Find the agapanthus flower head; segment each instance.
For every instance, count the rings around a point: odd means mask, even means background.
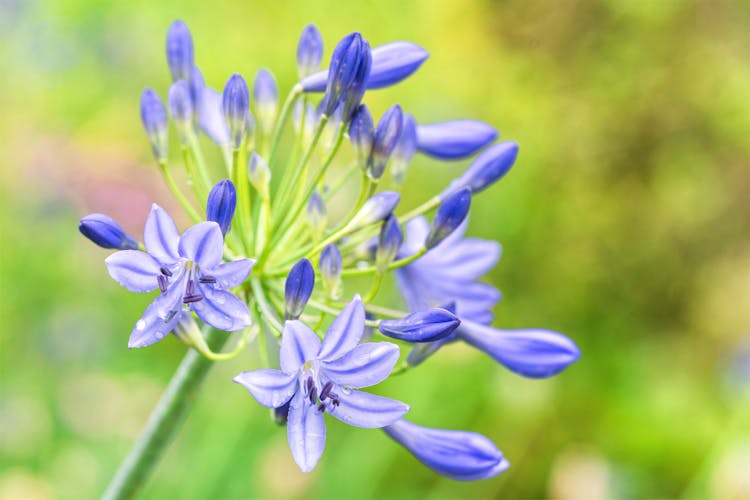
[[[308,259],[304,258],[296,263],[290,270],[285,283],[284,301],[285,305],[285,313],[284,315],[286,320],[299,318],[312,294],[315,281],[315,272],[312,265]]]
[[[321,64],[323,53],[323,39],[317,27],[313,24],[308,24],[303,30],[300,37],[297,49],[297,65],[299,77],[303,78],[317,70]]]
[[[467,187],[475,194],[483,190],[504,176],[514,164],[518,153],[518,144],[512,141],[506,141],[494,145],[486,149],[477,157],[460,177],[454,180],[440,196],[444,198],[454,192]]]
[[[239,148],[243,141],[247,132],[250,118],[249,111],[249,91],[246,83],[243,77],[235,72],[228,80],[225,86],[222,98],[222,107],[223,113],[229,132],[232,146],[236,149]]]
[[[465,188],[446,197],[438,208],[429,233],[425,242],[425,247],[429,249],[433,248],[444,240],[463,223],[467,216],[469,211],[471,200],[471,192],[469,188]]]
[[[168,94],[168,102],[169,112],[177,128],[183,142],[187,144],[187,137],[192,133],[194,109],[193,108],[193,100],[191,96],[190,85],[184,80],[178,80],[170,86]]]
[[[141,96],[140,107],[141,118],[143,126],[151,143],[153,152],[157,160],[161,161],[165,160],[167,156],[168,138],[168,123],[166,110],[162,101],[153,89],[148,88],[143,91]]]
[[[368,107],[364,104],[360,104],[353,114],[349,127],[349,136],[354,149],[358,164],[363,170],[366,169],[368,158],[372,149],[374,130],[374,126],[373,119]]]
[[[416,132],[417,146],[419,151],[432,157],[445,160],[461,159],[472,155],[495,140],[498,136],[496,129],[488,124],[474,120],[457,120],[416,126]]]
[[[365,327],[365,311],[360,297],[356,297],[338,315],[326,333],[323,341],[304,323],[294,320],[285,322],[280,349],[280,370],[266,369],[244,372],[233,378],[235,382],[244,386],[261,405],[271,408],[279,408],[289,403],[287,427],[288,439],[294,460],[303,472],[308,472],[314,468],[323,452],[326,438],[324,414],[328,413],[347,424],[367,428],[380,428],[394,423],[409,411],[409,407],[401,402],[357,390],[377,384],[389,375],[398,359],[399,351],[396,345],[386,342],[359,344]]]
[[[194,52],[192,36],[186,24],[180,20],[176,20],[170,26],[167,33],[166,42],[166,51],[168,63],[173,80],[189,80],[191,71],[194,65]]]
[[[123,230],[121,226],[113,219],[105,214],[95,213],[88,215],[80,220],[79,225],[79,230],[84,236],[97,245],[103,248],[125,250],[129,249],[134,250],[138,249],[138,241]]]
[[[223,179],[216,184],[211,190],[208,196],[206,212],[206,220],[217,223],[223,235],[226,235],[231,230],[231,223],[235,212],[237,201],[236,189],[233,183],[228,179]]]
[[[414,117],[406,112],[403,116],[400,134],[392,153],[391,173],[396,183],[403,183],[408,167],[417,150],[417,126]]]
[[[393,105],[384,113],[375,129],[373,137],[373,143],[367,163],[367,170],[368,176],[372,179],[379,179],[383,175],[387,163],[391,155],[395,148],[400,135],[403,115],[400,105]]]

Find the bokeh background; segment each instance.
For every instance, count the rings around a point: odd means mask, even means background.
[[[2,316],[0,394],[0,499],[92,498],[98,496],[133,440],[186,349],[173,338],[145,350],[127,351],[127,335],[149,298],[125,292],[108,277],[102,260],[108,253],[86,242],[75,229],[79,218],[90,211],[110,213],[138,236],[152,200],[178,211],[157,175],[138,115],[139,94],[148,85],[165,95],[170,81],[164,55],[165,30],[174,18],[183,18],[193,31],[197,60],[209,84],[220,89],[231,71],[251,77],[261,66],[273,69],[284,92],[295,82],[294,52],[303,25],[314,21],[324,34],[327,58],[337,39],[357,29],[375,46],[396,39],[414,40],[432,53],[418,73],[400,85],[365,96],[377,115],[396,101],[424,122],[473,117],[496,125],[504,137],[521,143],[520,159],[507,177],[474,200],[470,233],[502,242],[505,256],[487,279],[504,292],[495,324],[505,327],[541,326],[565,332],[579,344],[584,357],[556,379],[530,381],[507,372],[482,353],[460,345],[445,349],[417,370],[382,384],[377,391],[411,403],[413,419],[425,425],[476,430],[496,441],[513,466],[496,479],[466,484],[438,477],[378,431],[350,428],[330,418],[325,457],[313,473],[303,476],[291,460],[284,431],[230,377],[258,364],[254,349],[215,368],[179,436],[143,490],[143,498],[644,498],[750,498],[750,55],[750,2],[729,0],[577,1],[546,2],[469,0],[376,1],[190,1],[0,0],[0,312]],[[418,159],[410,172],[403,205],[414,206],[466,166]]]

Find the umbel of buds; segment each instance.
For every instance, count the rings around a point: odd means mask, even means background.
[[[303,28],[296,50],[277,74],[289,75],[294,66],[300,80],[292,85],[265,68],[256,68],[250,87],[239,73],[230,74],[221,92],[207,84],[218,76],[205,74],[197,66],[192,37],[184,21],[176,21],[167,30],[166,57],[172,81],[160,82],[159,92],[148,88],[141,95],[140,116],[161,174],[191,223],[181,231],[164,209],[154,203],[145,223],[141,243],[110,217],[96,212],[80,219],[79,231],[96,245],[113,251],[105,260],[106,270],[115,281],[134,293],[153,293],[153,300],[136,320],[125,347],[144,348],[162,341],[183,341],[192,351],[170,386],[166,399],[155,410],[148,428],[104,495],[107,499],[131,497],[187,406],[178,396],[188,394],[199,384],[210,362],[228,360],[243,353],[248,343],[259,338],[260,356],[247,358],[252,365],[233,379],[261,405],[273,410],[273,419],[285,428],[292,458],[303,472],[312,471],[325,452],[326,420],[337,419],[351,426],[381,430],[431,470],[458,481],[488,479],[508,469],[508,461],[487,437],[467,431],[433,429],[408,421],[409,404],[362,390],[392,376],[430,367],[430,358],[460,342],[480,352],[523,378],[550,378],[564,370],[581,356],[577,345],[568,336],[541,328],[505,330],[492,326],[500,292],[484,279],[500,258],[500,244],[465,236],[472,199],[507,174],[515,163],[519,147],[514,141],[495,142],[499,133],[491,125],[467,118],[423,124],[407,105],[393,104],[386,108],[376,125],[367,103],[370,90],[389,87],[413,75],[428,58],[428,51],[409,41],[390,42],[372,49],[361,33],[350,33],[336,43],[327,68],[319,69],[324,59],[323,37],[314,24]],[[424,165],[425,170],[411,176],[438,182],[446,171],[457,175],[426,199],[401,202],[401,187],[414,179],[407,179],[407,171],[422,168],[424,161],[469,159],[469,166],[462,172]],[[179,156],[168,150],[170,118],[180,139]],[[400,297],[391,297],[383,293],[393,284]],[[218,146],[206,155],[202,149],[211,140]],[[422,197],[427,184],[408,191]]]

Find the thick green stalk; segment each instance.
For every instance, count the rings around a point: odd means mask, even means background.
[[[213,363],[191,348],[183,359],[141,433],[101,498],[108,500],[116,500],[133,498],[143,486],[195,400],[195,396],[200,385],[205,378]],[[219,351],[229,337],[228,333],[210,329],[206,337],[206,341],[213,351]]]

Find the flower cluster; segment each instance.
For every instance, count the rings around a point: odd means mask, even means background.
[[[487,124],[467,119],[424,125],[396,104],[375,121],[363,99],[367,91],[392,86],[416,72],[429,54],[416,44],[399,41],[372,48],[359,32],[347,35],[335,46],[327,69],[319,70],[323,57],[323,40],[315,25],[304,28],[297,49],[298,80],[281,105],[276,80],[269,70],[260,69],[251,88],[240,74],[232,74],[220,94],[206,83],[195,62],[192,36],[184,23],[176,20],[167,31],[166,54],[172,81],[165,104],[154,90],[146,89],[141,96],[141,118],[159,167],[170,189],[195,224],[180,234],[170,215],[155,204],[146,220],[142,244],[106,215],[96,213],[82,218],[79,231],[101,247],[118,250],[104,261],[112,278],[132,292],[159,292],[132,329],[129,348],[150,346],[170,333],[212,360],[232,358],[256,336],[266,366],[241,373],[233,379],[285,424],[292,455],[302,471],[312,471],[324,451],[326,413],[354,427],[379,428],[434,471],[457,480],[487,479],[505,470],[509,464],[489,438],[470,432],[426,428],[405,420],[408,404],[360,390],[412,369],[445,345],[463,340],[521,376],[539,378],[556,375],[579,357],[577,345],[559,333],[541,329],[501,330],[491,326],[500,291],[480,280],[498,261],[501,249],[496,242],[464,237],[472,197],[505,175],[515,162],[519,146],[511,141],[494,143],[499,133]],[[466,170],[440,192],[409,211],[400,210],[400,189],[416,153],[447,162],[478,154]],[[177,134],[191,192],[185,192],[172,176],[169,150],[169,117]],[[383,278],[393,273],[406,307],[402,310],[385,307],[378,299]],[[212,352],[204,338],[209,328],[238,333],[236,349],[222,353]],[[358,189],[360,193],[344,213],[328,211],[334,199]],[[216,145],[224,165],[212,165],[204,159],[204,136]],[[346,155],[352,158],[347,170],[329,168]],[[364,281],[366,289],[352,290]],[[388,182],[392,190],[378,190]]]

